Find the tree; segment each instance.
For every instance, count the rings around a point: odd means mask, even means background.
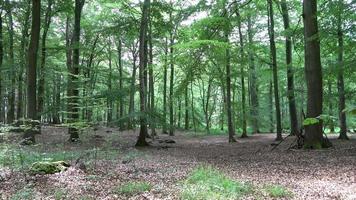
[[[279,97],[278,76],[277,62],[276,47],[275,42],[274,21],[274,17],[272,0],[266,0],[268,1],[269,21],[269,30],[270,44],[271,58],[271,62],[273,77],[274,94],[276,118],[277,128],[277,135],[276,140],[279,141],[283,139],[282,136],[281,118],[280,103]]]
[[[343,31],[343,27],[342,14],[344,5],[342,0],[339,0],[338,3],[339,10],[338,11],[337,24],[338,46],[338,64],[339,70],[338,68],[337,83],[338,88],[339,106],[339,111],[338,109],[339,114],[340,132],[339,139],[343,139],[347,140],[349,139],[347,135],[346,115],[344,111],[345,107],[345,96],[344,75],[344,71],[343,56],[344,52]]]
[[[69,90],[68,97],[69,97],[68,104],[69,121],[71,124],[69,129],[70,141],[74,142],[79,140],[79,131],[75,123],[77,123],[79,119],[79,81],[78,74],[79,76],[80,49],[79,44],[80,46],[81,19],[81,15],[83,6],[84,6],[85,0],[75,0],[74,17],[74,28],[72,42],[73,52],[72,59],[70,59],[72,63],[70,69],[68,89]]]
[[[37,76],[36,72],[37,64],[37,56],[39,43],[40,33],[40,25],[41,21],[40,17],[41,11],[41,0],[32,0],[32,16],[31,35],[30,44],[28,50],[28,58],[27,81],[27,118],[32,120],[36,120],[38,116],[37,117],[36,100],[36,88]],[[31,132],[25,132],[28,134],[24,134],[24,139],[28,139],[34,143],[35,141],[34,132],[30,131]]]
[[[306,118],[318,118],[322,113],[323,92],[322,73],[320,54],[320,44],[318,28],[317,13],[317,0],[303,0],[303,12],[304,30],[305,52],[305,73],[307,84],[307,111]],[[317,149],[322,148],[323,142],[322,121],[318,119],[318,122],[313,124],[307,125],[305,127],[305,141],[304,145],[306,148]]]
[[[139,68],[140,90],[140,109],[141,113],[140,120],[140,131],[138,139],[136,143],[136,146],[148,146],[148,143],[146,141],[146,136],[148,135],[147,126],[146,100],[147,96],[146,92],[145,75],[147,68],[147,58],[146,60],[147,54],[147,35],[149,20],[149,18],[150,0],[145,0],[143,4],[143,8],[141,20],[140,31],[140,36],[139,55],[140,63]]]
[[[286,46],[285,48],[286,54],[287,76],[287,80],[288,90],[287,94],[289,102],[289,109],[290,121],[291,135],[299,135],[299,130],[297,114],[295,99],[294,84],[294,74],[292,58],[292,42],[290,32],[289,16],[287,2],[286,4],[286,0],[282,0],[281,3],[281,7],[283,19],[284,27],[286,34],[285,38],[286,38],[285,44]]]

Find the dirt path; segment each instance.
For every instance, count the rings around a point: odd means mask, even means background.
[[[169,139],[176,140],[175,144],[158,143],[158,140],[152,142],[152,146],[147,148],[133,148],[137,134],[131,131],[119,133],[118,129],[103,128],[95,132],[87,133],[88,139],[94,134],[101,136],[100,141],[90,139],[77,145],[72,145],[65,142],[66,132],[59,128],[47,128],[37,141],[44,143],[43,148],[51,151],[63,149],[70,150],[90,149],[96,146],[102,149],[106,146],[119,150],[120,153],[110,160],[97,160],[87,163],[89,169],[85,172],[71,167],[67,172],[52,175],[38,176],[32,177],[25,183],[23,174],[17,172],[13,173],[0,183],[0,191],[3,199],[8,199],[10,195],[25,185],[30,184],[35,190],[35,199],[55,199],[55,192],[62,188],[67,199],[79,199],[84,196],[90,199],[128,199],[128,197],[118,195],[114,191],[120,184],[132,180],[143,180],[154,184],[153,190],[134,196],[129,199],[177,199],[179,192],[179,182],[184,179],[193,168],[202,165],[211,165],[237,180],[251,182],[258,187],[268,184],[278,184],[289,188],[294,194],[292,199],[344,199],[352,200],[356,199],[356,137],[352,135],[352,141],[339,141],[333,138],[334,149],[313,151],[295,150],[286,150],[294,139],[288,139],[272,152],[271,145],[274,139],[274,134],[260,134],[244,139],[239,139],[237,143],[227,144],[227,136],[204,136],[192,137],[178,131],[177,136],[171,137],[160,135],[160,140]],[[53,144],[57,144],[57,149],[53,149]],[[6,169],[1,169],[2,173],[6,173]]]

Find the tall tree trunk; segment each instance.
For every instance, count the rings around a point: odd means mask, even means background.
[[[41,58],[40,71],[39,69],[40,74],[39,78],[40,78],[39,82],[38,93],[38,104],[37,106],[38,112],[41,116],[44,108],[44,100],[45,94],[44,96],[45,88],[45,75],[46,58],[47,50],[46,43],[48,32],[50,26],[52,15],[52,0],[49,0],[48,3],[45,15],[45,19],[44,24],[42,36],[42,43]]]
[[[4,109],[3,92],[3,65],[4,50],[3,39],[3,27],[2,29],[3,24],[3,20],[2,16],[3,10],[0,10],[0,123],[5,122]],[[1,4],[3,4],[3,1],[1,1]]]
[[[291,37],[288,31],[289,31],[290,27],[289,22],[289,18],[288,9],[287,5],[286,0],[282,0],[281,3],[282,14],[283,16],[284,28],[286,32],[286,56],[287,72],[288,92],[287,92],[289,104],[290,125],[291,129],[291,135],[299,135],[299,129],[297,113],[296,105],[295,101],[294,84],[294,74],[292,58],[292,42]]]
[[[152,137],[156,136],[155,124],[156,120],[155,115],[156,117],[155,110],[155,101],[154,82],[153,63],[153,55],[152,30],[152,24],[150,19],[149,28],[149,36],[148,40],[149,46],[149,65],[148,63],[149,69],[149,87],[150,103],[149,101],[150,107],[150,112],[152,117],[151,118],[150,124],[151,132]]]
[[[189,105],[188,90],[188,84],[186,84],[185,91],[185,120],[184,127],[185,125],[185,130],[188,130],[189,128]]]
[[[259,133],[259,125],[258,121],[259,117],[259,108],[258,93],[257,78],[256,76],[255,61],[253,53],[253,38],[251,17],[249,15],[248,20],[248,29],[249,51],[248,56],[249,54],[249,61],[250,81],[250,85],[251,107],[251,113],[253,133]]]
[[[140,84],[140,109],[141,113],[140,122],[140,131],[138,139],[136,143],[136,146],[148,146],[148,143],[146,141],[146,136],[148,135],[147,126],[147,119],[146,113],[147,115],[146,103],[147,93],[146,95],[145,73],[147,73],[146,69],[147,63],[147,54],[147,44],[147,32],[149,20],[150,0],[145,0],[144,2],[141,21],[140,30],[140,44],[139,48],[140,68],[139,72]]]
[[[275,103],[276,115],[277,131],[277,135],[276,140],[279,141],[283,139],[282,136],[281,118],[280,103],[279,95],[278,78],[277,59],[276,55],[276,51],[274,27],[274,20],[273,7],[272,0],[266,0],[268,1],[269,9],[269,33],[270,41],[271,59],[272,63],[273,81],[274,91]]]
[[[17,82],[18,80],[17,89],[18,93],[16,103],[17,101],[16,119],[20,119],[24,117],[24,112],[23,108],[24,104],[23,97],[23,91],[24,71],[26,68],[27,59],[27,54],[26,49],[27,49],[29,33],[28,34],[29,28],[30,17],[31,11],[31,0],[27,0],[27,7],[25,13],[24,19],[23,20],[24,22],[22,30],[22,35],[20,47],[20,57],[21,55],[20,62],[18,76]]]
[[[332,87],[332,82],[329,78],[328,83],[328,108],[329,116],[333,116],[333,102],[332,98],[333,100]],[[330,131],[332,133],[334,133],[335,132],[335,128],[334,123],[332,120],[329,125]]]
[[[38,116],[37,117],[36,100],[36,80],[37,76],[36,72],[37,64],[37,56],[39,43],[40,33],[41,1],[39,0],[32,0],[32,16],[31,35],[30,44],[28,50],[28,58],[27,81],[27,118],[34,120],[36,120]],[[24,138],[34,143],[35,141],[35,136],[33,131],[28,131],[24,133]]]
[[[118,50],[117,48],[118,53],[119,71],[119,90],[122,91],[123,89],[123,74],[122,57],[122,42],[121,37],[118,42]],[[122,95],[120,95],[119,100],[119,118],[121,119],[123,116],[124,108],[124,104]],[[120,120],[119,125],[120,129],[123,130],[123,124]]]
[[[8,103],[7,108],[8,106],[7,117],[7,123],[11,123],[14,121],[15,117],[15,87],[16,71],[14,63],[14,28],[13,19],[12,12],[13,14],[12,7],[12,6],[9,0],[5,1],[6,6],[5,6],[7,11],[8,21],[9,44],[9,60],[10,72],[11,84],[8,90],[9,90],[8,95]]]
[[[242,99],[242,133],[241,138],[245,138],[248,137],[247,134],[246,112],[246,100],[245,81],[244,70],[244,66],[245,65],[241,64],[241,68],[240,71],[241,75]],[[242,63],[243,63],[245,58],[244,52],[244,48],[243,37],[241,29],[241,17],[239,11],[236,11],[236,12],[238,19],[238,27],[240,46],[240,51]]]
[[[323,94],[322,77],[322,72],[320,56],[320,43],[318,35],[317,10],[317,0],[303,0],[303,13],[304,29],[305,51],[305,73],[307,84],[307,95],[308,93],[307,102],[307,118],[315,118],[319,117],[322,113]],[[322,121],[317,122],[319,123],[305,126],[305,148],[317,149],[322,148],[323,142]]]
[[[168,57],[168,38],[166,38],[165,47],[164,67],[163,82],[164,86],[163,84],[163,122],[162,133],[164,134],[168,134],[166,126],[167,105],[167,79]]]
[[[135,85],[136,81],[136,72],[137,68],[136,63],[137,56],[136,55],[135,45],[133,45],[132,53],[133,61],[133,68],[131,78],[130,94],[129,105],[129,113],[131,116],[134,112],[135,108],[135,97],[136,89]],[[133,129],[134,125],[133,123],[134,123],[133,117],[130,117],[129,121],[128,122],[128,129]]]
[[[107,104],[107,125],[110,125],[112,121],[112,112],[113,108],[112,93],[112,60],[111,45],[111,41],[109,38],[109,45],[108,43],[109,49],[109,71],[107,87],[108,86]]]
[[[173,51],[174,51],[173,48],[174,42],[173,33],[171,33],[170,38],[170,75],[170,90],[169,94],[170,96],[169,100],[170,118],[170,125],[169,134],[170,136],[174,136],[174,112],[173,108],[174,96],[173,92],[174,84],[174,68]]]
[[[228,126],[229,142],[236,142],[236,139],[234,138],[235,132],[233,124],[232,104],[231,99],[231,67],[230,60],[231,58],[230,53],[230,49],[228,48],[227,47],[225,51],[226,61],[225,65],[226,69],[226,101],[225,99],[226,106],[227,118],[228,122]],[[228,30],[225,30],[225,40],[228,44],[229,42],[229,35]]]
[[[79,119],[79,77],[78,79],[79,71],[79,63],[80,51],[79,44],[80,46],[81,17],[82,9],[86,0],[75,0],[74,17],[74,24],[73,39],[72,44],[73,52],[72,65],[69,77],[69,86],[71,91],[69,99],[68,107],[68,111],[70,115],[70,123],[77,123]],[[74,142],[79,139],[79,131],[77,127],[73,126],[69,128],[70,141]]]
[[[344,111],[345,107],[345,97],[344,78],[344,74],[343,76],[344,71],[343,54],[344,50],[343,37],[343,32],[342,25],[343,27],[342,14],[344,9],[343,8],[343,2],[344,1],[340,0],[338,2],[339,6],[338,21],[338,31],[337,29],[338,35],[338,69],[337,84],[338,88],[339,104],[339,108],[338,113],[339,111],[339,116],[340,130],[339,139],[343,139],[347,140],[349,139],[347,135],[346,115]]]

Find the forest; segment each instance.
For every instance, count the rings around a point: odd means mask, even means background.
[[[356,200],[356,55],[356,0],[346,0],[150,0],[0,0],[0,199],[20,200],[33,199],[145,199],[224,200],[247,199],[289,199]]]

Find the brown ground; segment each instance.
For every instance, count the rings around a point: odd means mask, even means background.
[[[351,136],[351,141],[339,141],[331,137],[334,145],[333,149],[311,151],[307,150],[287,150],[294,138],[289,138],[274,150],[271,150],[275,134],[258,134],[245,139],[238,139],[238,143],[228,144],[226,136],[193,136],[189,134],[179,132],[173,138],[177,144],[169,144],[153,142],[151,147],[145,148],[133,148],[137,134],[132,131],[120,132],[116,129],[110,128],[102,128],[94,133],[87,133],[87,138],[91,138],[79,144],[70,144],[66,142],[67,136],[63,128],[46,127],[37,139],[39,143],[44,143],[41,147],[42,151],[69,150],[76,150],[91,149],[96,146],[100,149],[108,146],[119,150],[112,160],[100,160],[87,163],[88,170],[84,172],[74,167],[65,172],[52,175],[23,176],[23,173],[9,170],[0,166],[0,195],[1,199],[7,199],[18,190],[29,184],[36,190],[36,199],[55,199],[56,191],[67,191],[67,199],[117,199],[177,199],[179,192],[179,181],[185,178],[188,173],[195,167],[201,165],[212,165],[236,180],[251,182],[258,187],[268,184],[278,184],[286,187],[294,193],[292,199],[339,199],[356,200],[356,135]],[[131,180],[146,181],[153,183],[153,190],[133,197],[118,196],[113,189],[123,183]],[[259,198],[266,199],[272,199],[266,195]],[[168,136],[160,135],[160,139],[168,138]],[[104,136],[93,138],[93,134]]]

